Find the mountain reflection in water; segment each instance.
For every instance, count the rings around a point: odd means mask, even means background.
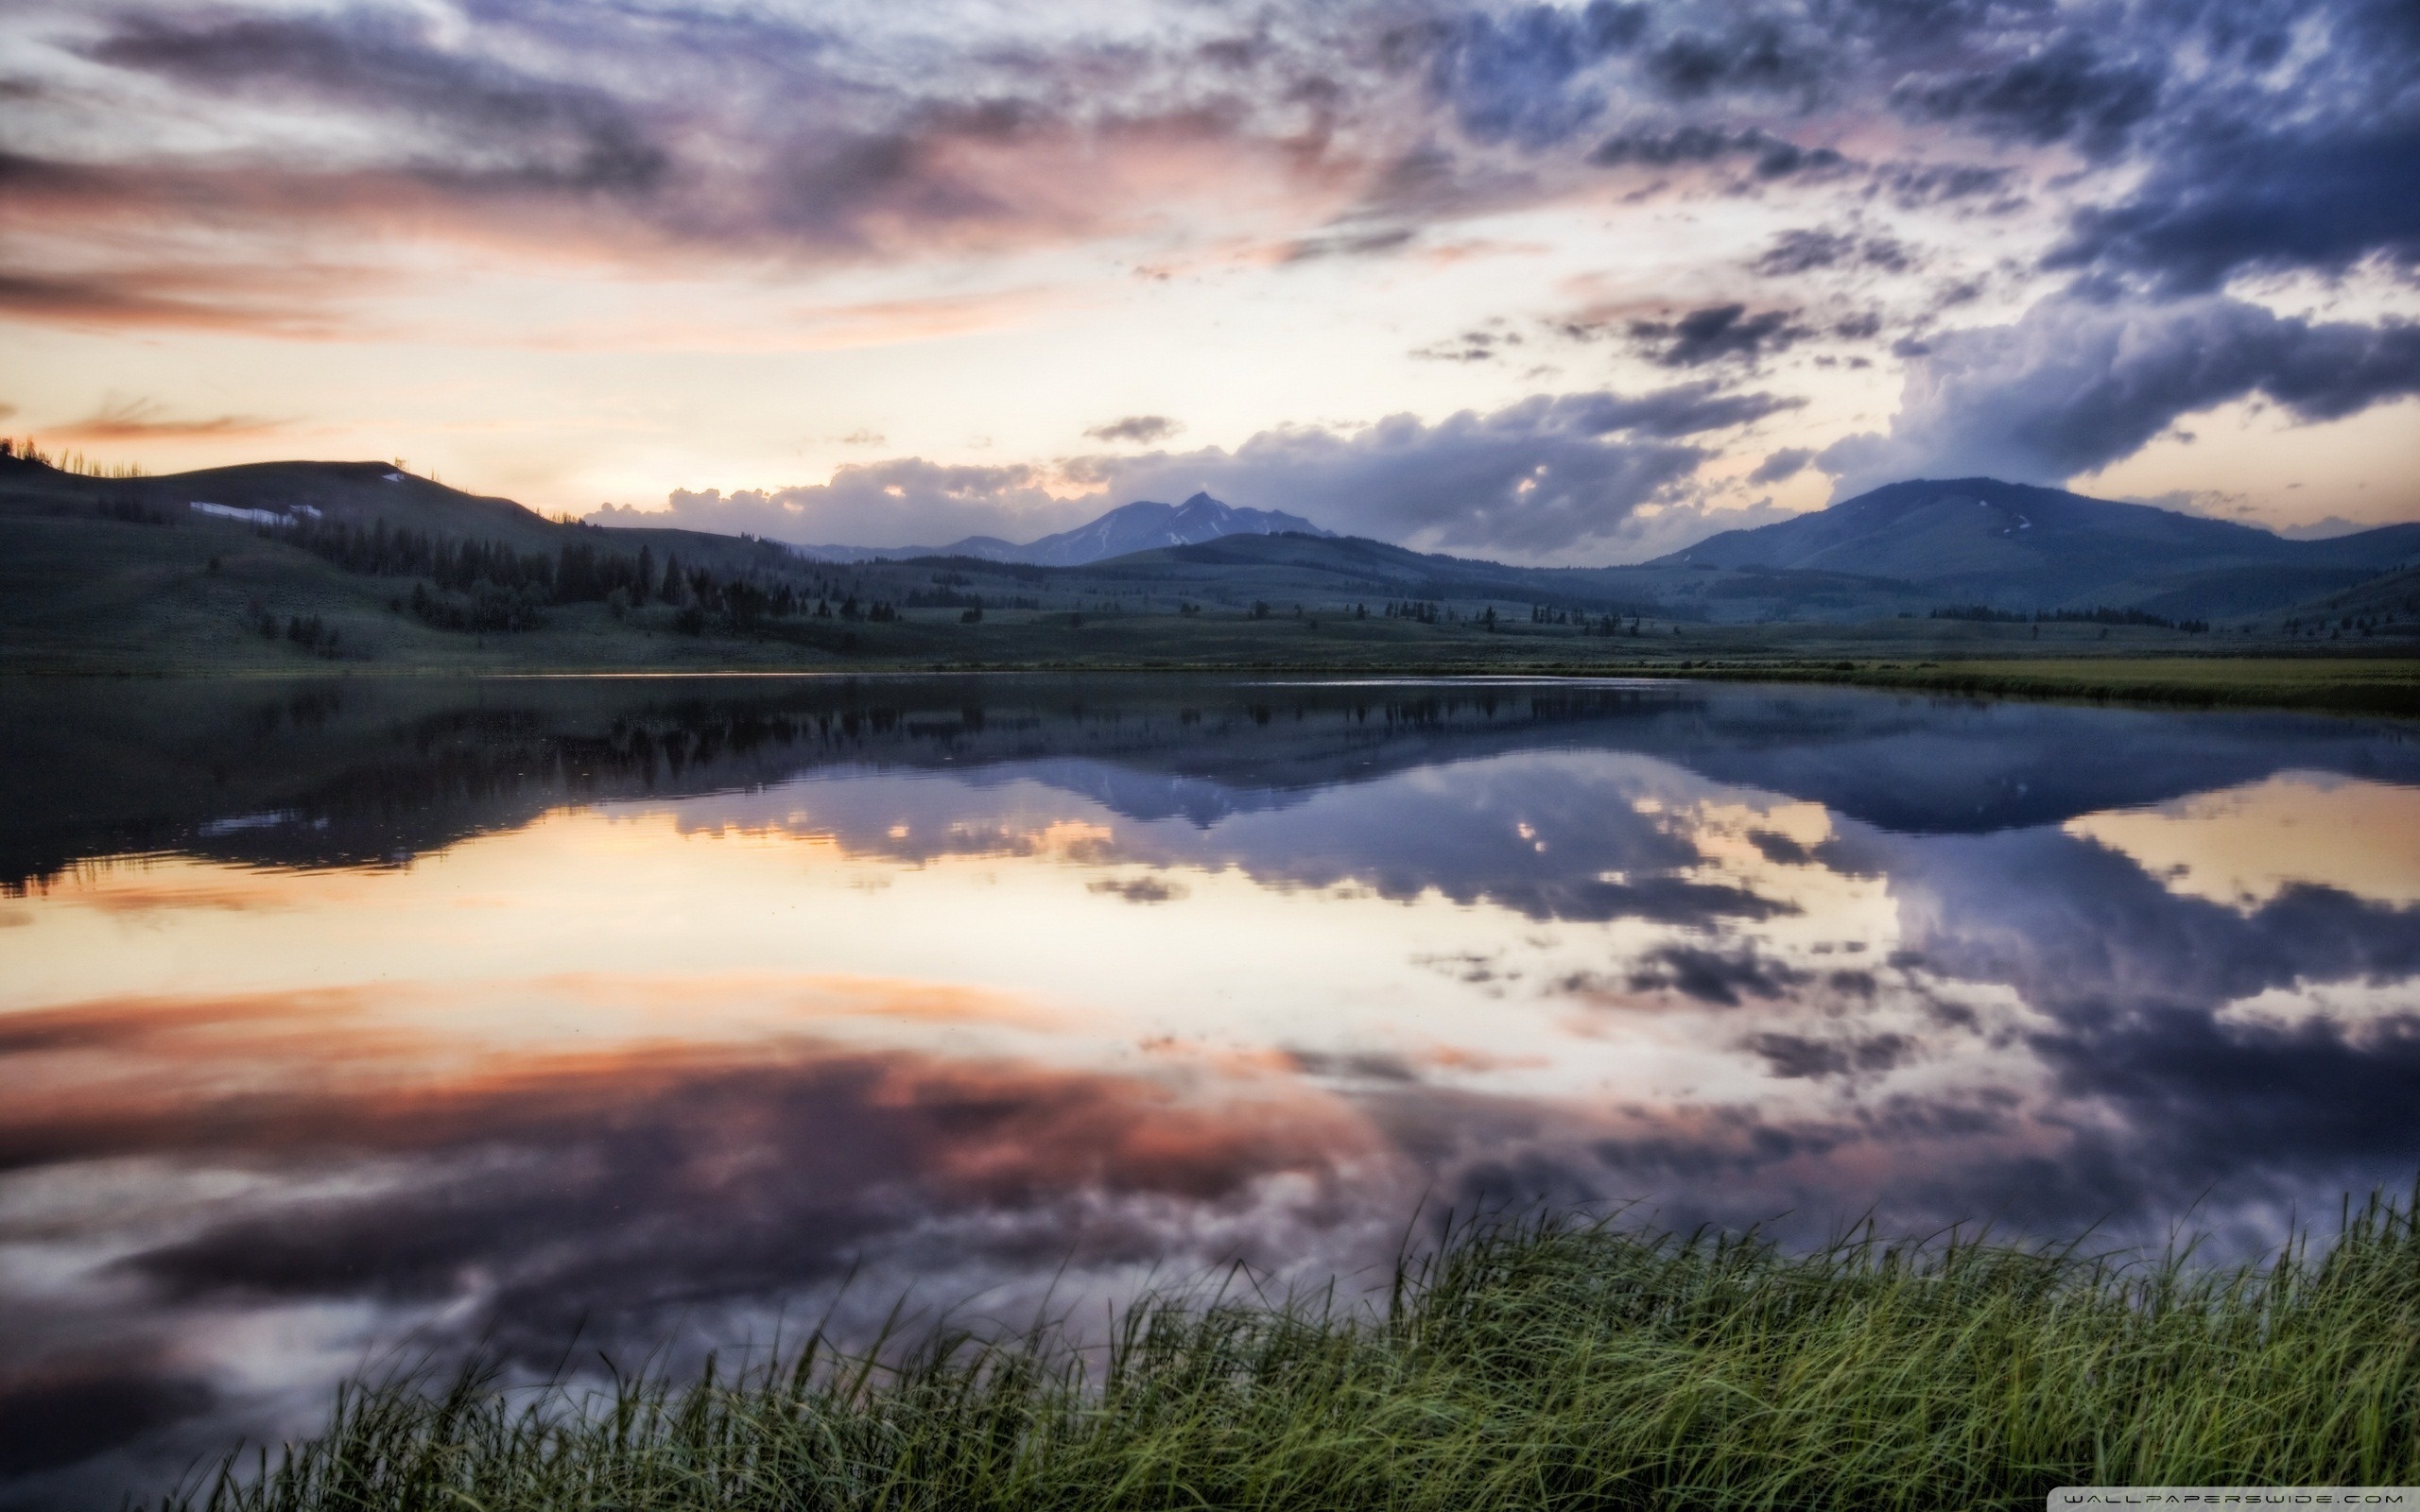
[[[1379,1275],[1414,1214],[1531,1202],[1635,1203],[1666,1225],[1766,1220],[1815,1238],[1870,1212],[1892,1230],[1986,1218],[2005,1230],[2157,1240],[2181,1221],[2246,1247],[2420,1166],[2420,739],[2394,723],[1996,705],[1851,692],[1639,683],[1373,684],[941,677],[920,679],[14,686],[0,695],[0,1501],[113,1503],[232,1438],[308,1429],[332,1382],[385,1350],[484,1343],[528,1370],[551,1369],[573,1341],[617,1356],[765,1344],[823,1312],[862,1331],[901,1297],[1020,1321],[1243,1261],[1272,1284]]]

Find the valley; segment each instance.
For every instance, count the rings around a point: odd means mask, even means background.
[[[1535,568],[1425,553],[1358,538],[1263,533],[1255,517],[1236,533],[1064,566],[957,556],[832,561],[757,539],[547,520],[507,500],[469,495],[376,463],[273,463],[159,478],[95,478],[12,457],[0,460],[0,672],[195,675],[1089,668],[1789,677],[1965,690],[2394,710],[2413,708],[2412,651],[2420,645],[2420,526],[2399,526],[2323,541],[2293,541],[2243,526],[1987,481],[1894,486],[1830,509],[1633,566]]]

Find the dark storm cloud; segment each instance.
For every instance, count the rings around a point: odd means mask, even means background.
[[[2420,390],[2420,325],[2394,320],[2375,326],[2279,317],[2257,305],[2214,297],[2142,306],[2059,297],[2038,304],[2014,325],[1947,333],[1910,350],[1905,393],[1889,436],[1856,436],[1828,448],[1821,461],[1847,492],[1899,477],[1991,475],[2025,481],[2059,482],[2131,455],[2183,416],[2255,394],[2265,395],[2306,421],[2329,421]]]
[[[2085,267],[2133,276],[2163,294],[2219,290],[2238,272],[2302,268],[2335,273],[2375,256],[2409,272],[2420,251],[2420,102],[2409,90],[2420,47],[2411,8],[2392,0],[2340,0],[2320,6],[2285,8],[2241,0],[2236,4],[2146,14],[2132,39],[2137,58],[2193,51],[2207,60],[2189,74],[2178,70],[2162,89],[2158,110],[2121,124],[2143,171],[2137,183],[2110,201],[2086,202],[2072,215],[2069,237],[2049,258],[2052,267]],[[2103,94],[2114,103],[2123,94],[2113,78]]]
[[[1818,49],[1805,41],[1780,19],[1750,14],[1720,28],[1684,29],[1654,47],[1645,60],[1647,76],[1672,96],[1687,99],[1720,92],[1812,94],[1824,79],[1826,61]]]
[[[2260,135],[2235,129],[2185,144],[2160,159],[2138,189],[2114,206],[2079,212],[2067,238],[2048,258],[2051,267],[2098,267],[2141,275],[2164,291],[2188,293],[2214,290],[2240,269],[2308,268],[2335,274],[2375,254],[2408,271],[2420,261],[2420,119],[2363,129]]]
[[[1806,981],[1806,974],[1783,963],[1762,958],[1748,951],[1723,951],[1693,945],[1666,945],[1647,953],[1627,979],[1632,990],[1668,989],[1707,1004],[1727,1007],[1738,1007],[1746,997],[1772,1000]]]
[[[1907,1036],[1888,1033],[1862,1037],[1826,1038],[1770,1032],[1750,1036],[1741,1045],[1766,1061],[1773,1076],[1784,1079],[1809,1079],[1847,1075],[1858,1072],[1876,1073],[1889,1070],[1906,1060],[1914,1044]]]
[[[1697,309],[1670,321],[1633,321],[1630,335],[1661,364],[1669,367],[1694,367],[1725,360],[1751,361],[1787,349],[1809,334],[1795,321],[1794,312],[1777,309],[1749,315],[1746,305],[1735,303]]]
[[[2089,158],[2107,159],[2126,146],[2131,132],[2152,114],[2158,103],[2161,73],[2154,67],[2109,59],[2087,35],[2068,31],[2030,55],[1978,73],[1906,79],[1893,92],[1893,104],[1916,118],[1973,125],[1985,133],[2038,146],[2070,142]]]

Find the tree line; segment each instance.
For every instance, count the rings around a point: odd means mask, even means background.
[[[2031,612],[2006,610],[1980,604],[1937,607],[1927,613],[1930,619],[2015,624],[2079,623],[2166,628],[2189,633],[2205,633],[2211,628],[2207,620],[2170,618],[2135,608],[2096,607],[2084,610],[2036,610]]]
[[[463,631],[521,631],[541,627],[545,606],[605,602],[617,612],[657,605],[676,610],[675,628],[694,635],[714,628],[745,634],[771,621],[804,616],[876,624],[897,620],[896,608],[881,601],[860,602],[854,593],[836,598],[786,580],[769,585],[747,576],[723,576],[703,566],[685,566],[670,552],[660,563],[648,544],[631,555],[582,541],[564,542],[556,552],[521,551],[507,542],[451,537],[378,521],[371,524],[303,519],[275,532],[275,539],[291,542],[348,571],[375,576],[419,577],[409,598],[393,601],[434,627]]]

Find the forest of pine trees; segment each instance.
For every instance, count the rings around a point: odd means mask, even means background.
[[[378,522],[371,525],[305,520],[279,530],[277,536],[354,573],[421,578],[405,603],[421,621],[441,629],[483,632],[529,630],[543,626],[545,606],[607,602],[618,611],[659,604],[678,610],[673,626],[685,633],[751,633],[771,621],[803,616],[873,623],[896,621],[895,606],[846,596],[837,605],[791,581],[764,582],[748,577],[723,577],[703,567],[686,568],[672,555],[659,564],[648,545],[631,556],[582,541],[567,542],[553,554],[518,551],[504,542],[446,537]]]
[[[2157,627],[2194,633],[2207,633],[2209,627],[2207,620],[2172,618],[2134,608],[2098,607],[2086,610],[2039,610],[2030,612],[1997,610],[1984,604],[1939,607],[1929,610],[1928,619],[2016,624],[2075,623]]]

